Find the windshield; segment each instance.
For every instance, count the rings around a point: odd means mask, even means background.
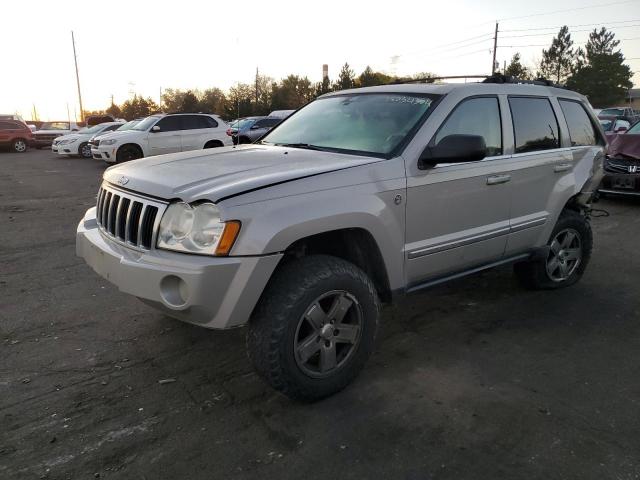
[[[339,95],[318,99],[291,116],[265,137],[262,143],[321,148],[332,150],[385,157],[389,156],[418,125],[430,108],[436,96],[432,95],[389,93],[371,94]]]
[[[133,130],[142,131],[146,131],[149,129],[158,121],[160,117],[156,116],[151,116],[142,120],[136,125],[131,129]]]
[[[79,131],[79,133],[93,134],[102,131],[102,130],[107,127],[99,124],[89,128],[84,128]]]
[[[250,128],[256,121],[256,119],[243,119],[236,122],[235,122],[233,127],[231,128],[242,130],[248,128]]]
[[[606,120],[600,119],[599,121],[604,131],[609,131],[612,129],[613,125],[614,122],[611,120]]]
[[[627,134],[640,134],[640,122],[636,122],[626,133]]]
[[[603,109],[600,113],[600,115],[612,115],[617,116],[624,115],[624,109],[620,108],[610,108],[608,109]]]
[[[40,130],[69,130],[69,123],[65,122],[44,122],[40,128]]]
[[[132,129],[135,126],[141,121],[139,120],[134,120],[127,122],[115,130],[118,131],[123,131]]]

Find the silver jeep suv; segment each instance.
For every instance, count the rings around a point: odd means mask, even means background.
[[[247,348],[255,368],[274,388],[295,399],[313,400],[343,389],[358,373],[373,350],[381,304],[442,282],[502,264],[513,263],[516,276],[527,288],[554,289],[574,284],[584,274],[593,247],[589,220],[590,200],[601,179],[605,145],[603,133],[585,97],[570,91],[541,85],[480,83],[431,85],[391,85],[330,93],[312,102],[278,125],[258,144],[159,156],[108,168],[97,196],[97,206],[88,210],[77,229],[77,252],[96,272],[127,293],[173,317],[208,328],[225,329],[247,324]]]

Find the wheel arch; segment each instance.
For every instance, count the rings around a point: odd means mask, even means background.
[[[303,237],[291,243],[285,250],[285,255],[281,262],[281,264],[306,256],[323,254],[336,257],[352,263],[365,272],[373,282],[380,298],[383,302],[388,303],[392,301],[392,291],[390,285],[388,272],[380,249],[373,235],[366,229],[359,227],[353,228],[344,228],[326,231]]]

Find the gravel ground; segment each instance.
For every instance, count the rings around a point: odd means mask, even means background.
[[[151,309],[102,280],[74,254],[75,228],[85,209],[93,205],[104,165],[91,159],[59,158],[47,151],[31,151],[24,155],[0,152],[0,479],[92,479],[330,479],[640,479],[640,214],[640,200],[607,199],[598,204],[612,215],[593,219],[595,250],[584,280],[572,288],[555,292],[528,292],[516,286],[509,267],[494,270],[413,296],[384,311],[382,329],[375,354],[354,384],[330,399],[311,405],[296,404],[273,392],[253,374],[245,354],[243,328],[221,333],[179,323]]]

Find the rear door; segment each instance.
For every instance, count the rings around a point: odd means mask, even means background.
[[[1,122],[0,120],[0,143],[9,143],[12,137],[12,124],[10,121],[6,121],[2,120]]]
[[[419,170],[415,161],[407,165],[406,241],[405,250],[407,283],[409,288],[444,275],[499,260],[503,257],[509,226],[510,176],[508,155],[504,155],[502,122],[500,104],[497,96],[478,96],[464,99],[458,104],[444,121],[432,139],[425,139],[424,145],[435,145],[446,136],[456,134],[482,135],[488,148],[487,157],[481,161],[437,165],[427,170]]]
[[[182,150],[184,151],[202,149],[206,141],[205,137],[209,127],[206,121],[206,117],[203,115],[182,115],[183,122],[182,141]]]
[[[555,214],[563,207],[553,204],[554,200],[561,197],[555,189],[573,188],[573,182],[569,179],[562,184],[562,178],[572,176],[573,162],[571,148],[562,147],[560,121],[564,119],[555,98],[530,96],[508,96],[509,112],[511,118],[509,127],[513,128],[514,140],[514,153],[512,157],[512,183],[513,193],[511,205],[511,230],[507,244],[507,255],[519,253],[540,245],[542,232],[545,232],[550,223],[555,223]]]
[[[167,115],[157,122],[148,133],[148,139],[151,155],[156,155],[179,152],[182,148],[181,136],[182,132],[182,126],[181,115]],[[154,131],[155,126],[159,127],[160,131]]]

